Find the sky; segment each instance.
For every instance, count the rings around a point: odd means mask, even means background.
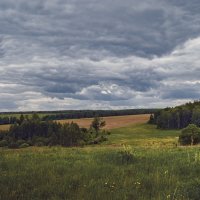
[[[190,101],[200,99],[200,0],[194,0],[105,0],[36,0],[32,1],[22,0],[0,0],[0,111],[64,110],[71,109],[116,109],[139,108],[158,108],[177,105]]]

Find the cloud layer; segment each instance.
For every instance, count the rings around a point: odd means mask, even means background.
[[[36,0],[32,2],[24,0],[1,0],[0,5],[0,100],[0,111],[35,110],[80,109],[110,109],[170,106],[200,98],[200,58],[200,2],[196,0],[147,0],[143,1],[135,0],[115,1],[107,0],[103,1],[87,0],[80,1],[76,0]]]

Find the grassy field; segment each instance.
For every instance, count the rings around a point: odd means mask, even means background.
[[[163,200],[167,199],[176,200],[187,200],[189,199],[200,200],[200,151],[199,147],[181,147],[177,146],[177,138],[180,131],[165,131],[156,129],[154,126],[143,123],[133,124],[126,127],[112,129],[109,137],[109,141],[97,146],[87,146],[82,148],[42,147],[33,147],[16,150],[0,149],[0,199],[6,200],[13,199],[25,200],[30,199],[48,199],[57,200],[61,199],[78,200],[93,200],[97,199],[114,200],[152,200]]]

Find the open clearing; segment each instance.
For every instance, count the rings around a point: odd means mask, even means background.
[[[124,127],[135,124],[142,123],[146,123],[149,119],[150,114],[144,114],[140,115],[133,115],[119,116],[103,117],[103,118],[106,122],[105,130],[106,129],[112,129],[117,128]],[[77,119],[61,120],[57,120],[58,122],[63,123],[69,123],[73,121],[73,122],[78,124],[81,127],[89,128],[90,125],[93,119],[94,118],[83,118],[81,119]]]
[[[142,123],[143,120],[147,121],[145,117],[137,116],[137,120],[128,116],[132,119],[127,127],[117,128],[112,124],[111,135],[107,135],[109,140],[99,145],[91,145],[83,147],[75,147],[69,148],[59,147],[32,147],[16,150],[0,148],[0,199],[13,200],[36,199],[41,200],[45,199],[56,200],[66,199],[75,200],[83,199],[92,200],[94,199],[99,200],[103,199],[108,200],[130,200],[134,199],[141,200],[163,200],[167,199],[188,200],[200,200],[200,157],[199,146],[191,147],[181,147],[177,146],[178,136],[181,130],[159,130],[153,125]],[[116,117],[119,123],[123,117]]]

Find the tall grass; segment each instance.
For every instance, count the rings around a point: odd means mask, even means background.
[[[152,126],[150,129],[149,125],[138,125],[128,129],[132,135],[131,137],[139,140],[134,144],[133,139],[124,147],[116,144],[120,141],[129,136],[127,132],[128,128],[124,128],[124,136],[121,128],[113,131],[110,140],[110,144],[106,144],[96,147],[72,148],[50,147],[33,147],[16,150],[0,149],[0,199],[5,200],[49,199],[56,200],[63,199],[76,200],[91,200],[95,199],[114,200],[134,199],[139,200],[161,200],[170,199],[177,200],[200,199],[200,154],[199,147],[191,148],[179,147],[164,144],[166,138],[170,137],[172,144],[176,140],[177,132],[166,132],[166,137]],[[151,140],[157,140],[162,142],[156,148],[152,148],[152,145],[148,146],[148,138]],[[115,133],[117,137],[113,140]],[[143,135],[137,137],[139,133]],[[124,143],[128,143],[127,139]]]

